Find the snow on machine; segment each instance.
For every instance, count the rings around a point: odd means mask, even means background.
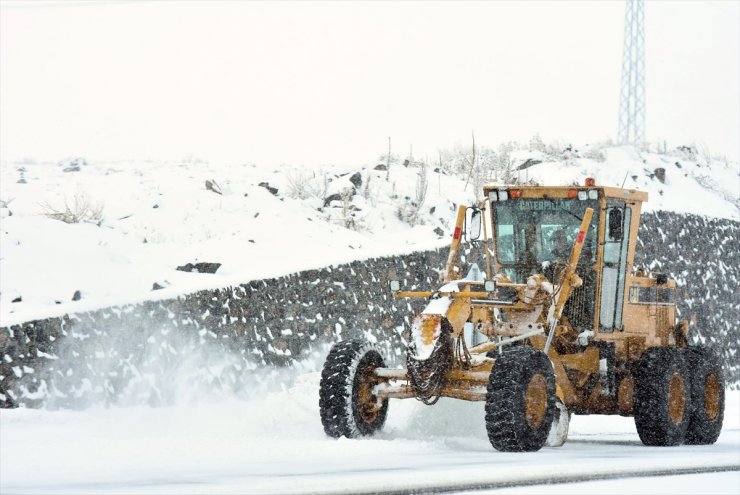
[[[647,201],[647,192],[595,185],[591,178],[582,186],[547,187],[533,186],[486,186],[480,205],[459,208],[442,287],[428,291],[401,291],[399,281],[390,282],[396,298],[427,298],[426,309],[413,317],[404,369],[387,367],[376,346],[360,339],[336,343],[325,360],[320,387],[320,416],[326,434],[332,437],[358,437],[372,434],[384,426],[390,399],[414,398],[432,405],[441,397],[485,402],[485,425],[491,445],[499,451],[537,451],[545,445],[560,446],[566,441],[570,414],[614,414],[633,416],[639,437],[645,445],[712,444],[719,438],[724,412],[724,380],[718,361],[708,349],[689,345],[689,322],[676,320],[676,282],[664,274],[644,272],[633,267],[642,202]],[[463,237],[480,249],[485,272],[473,264],[464,278],[457,256]]]

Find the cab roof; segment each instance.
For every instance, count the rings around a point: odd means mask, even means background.
[[[646,192],[633,189],[626,189],[593,185],[585,186],[542,186],[520,185],[489,185],[484,187],[484,195],[489,198],[489,192],[494,191],[509,191],[508,198],[515,199],[519,198],[526,199],[533,199],[548,198],[559,199],[576,198],[578,191],[584,191],[595,190],[599,191],[599,196],[603,196],[609,199],[616,199],[632,201],[644,202],[648,200],[648,193]]]

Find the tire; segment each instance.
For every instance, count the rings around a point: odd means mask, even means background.
[[[491,445],[497,450],[508,452],[526,452],[537,451],[545,445],[555,413],[555,380],[552,365],[548,357],[541,351],[528,346],[523,346],[498,356],[491,373],[487,390],[485,410],[486,428]]]
[[[500,347],[500,348],[489,351],[485,354],[486,357],[495,359],[499,357],[503,354],[514,351],[524,346],[529,346],[528,341],[527,340],[523,341],[517,341]]]
[[[372,388],[379,383],[374,370],[385,365],[382,357],[376,348],[367,341],[357,339],[339,342],[333,346],[327,357],[323,367],[319,393],[319,405],[321,421],[325,432],[328,436],[336,438],[343,436],[350,438],[371,435],[380,429],[385,422],[388,408],[388,399],[379,400],[372,392]]]
[[[708,349],[692,347],[687,350],[687,357],[690,371],[691,393],[691,400],[692,406],[687,430],[684,443],[695,445],[706,445],[715,443],[720,433],[722,427],[725,404],[725,385],[722,371],[715,356]]]
[[[691,408],[690,385],[683,350],[678,348],[657,347],[648,349],[643,353],[634,370],[634,394],[633,411],[636,428],[641,441],[646,445],[655,446],[671,446],[681,444],[684,440],[688,425]]]

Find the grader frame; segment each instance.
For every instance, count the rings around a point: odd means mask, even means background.
[[[370,434],[382,426],[390,399],[417,398],[430,405],[441,397],[486,402],[486,426],[492,446],[501,451],[527,451],[565,443],[570,414],[619,414],[634,417],[641,440],[648,445],[673,445],[681,443],[714,443],[721,428],[724,404],[722,371],[708,350],[689,346],[688,321],[676,322],[675,281],[664,275],[633,269],[642,202],[647,200],[646,192],[599,186],[589,179],[585,186],[491,186],[484,188],[484,199],[477,207],[459,207],[442,288],[432,291],[402,291],[397,280],[390,283],[397,298],[428,298],[426,309],[413,318],[405,368],[389,368],[369,343],[341,342],[330,352],[322,374],[320,405],[325,431],[332,436],[356,436]],[[475,269],[464,279],[457,259],[462,239],[479,237],[481,216],[484,211],[482,249],[486,275],[480,277]],[[549,260],[546,252],[555,231],[571,233],[572,243],[567,259]]]

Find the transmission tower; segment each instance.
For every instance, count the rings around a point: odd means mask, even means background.
[[[644,0],[626,0],[626,6],[621,84],[618,139],[620,144],[630,143],[639,145],[645,143],[645,43],[644,20]]]

